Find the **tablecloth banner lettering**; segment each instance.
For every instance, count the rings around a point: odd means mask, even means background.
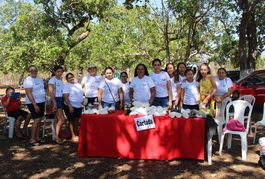
[[[136,126],[136,130],[139,131],[150,129],[155,128],[155,124],[154,122],[153,115],[149,115],[147,116],[143,116],[138,118],[134,118],[135,126]]]

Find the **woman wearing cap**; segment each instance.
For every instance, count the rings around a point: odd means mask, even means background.
[[[97,68],[94,64],[90,64],[88,68],[88,71],[89,75],[85,76],[82,81],[81,84],[83,89],[85,86],[85,96],[88,100],[87,104],[85,104],[86,108],[88,104],[92,104],[93,105],[95,101],[98,101],[98,97],[97,99],[98,93],[98,87],[100,83],[104,78],[102,76],[98,75],[97,74]]]
[[[98,96],[99,106],[102,107],[115,107],[115,109],[122,109],[124,100],[124,96],[122,88],[122,84],[120,80],[116,78],[113,78],[114,70],[110,67],[106,67],[104,71],[105,75],[105,79],[101,81],[98,91]],[[119,107],[118,105],[119,103]]]
[[[28,68],[29,74],[29,75],[25,80],[23,84],[26,94],[26,103],[34,121],[32,125],[31,135],[29,143],[33,146],[38,146],[41,142],[45,142],[39,138],[39,136],[41,121],[44,115],[45,97],[46,96],[45,89],[47,86],[47,81],[43,81],[38,75],[37,77],[38,70],[36,66],[32,65]]]

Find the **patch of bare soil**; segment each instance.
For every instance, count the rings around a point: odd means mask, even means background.
[[[248,134],[248,145],[247,160],[241,160],[241,145],[239,136],[233,136],[233,140],[231,149],[227,149],[226,140],[223,149],[222,156],[219,156],[219,146],[216,134],[213,138],[213,148],[212,165],[208,166],[206,154],[204,161],[181,159],[176,159],[169,161],[145,160],[137,160],[97,157],[82,158],[77,156],[77,144],[68,141],[62,145],[57,145],[51,138],[51,129],[49,125],[45,139],[46,142],[40,146],[29,146],[29,137],[24,140],[20,140],[15,137],[11,139],[6,136],[3,132],[4,121],[2,108],[1,107],[0,130],[0,175],[2,179],[25,178],[31,179],[42,178],[66,178],[113,179],[166,179],[191,178],[264,178],[265,172],[258,164],[259,156],[259,146],[257,143],[253,144],[253,134]],[[255,108],[252,117],[252,129],[256,121],[261,120],[262,116],[262,108]],[[265,135],[264,127],[258,127],[257,139]],[[0,90],[0,95],[4,94],[3,90]],[[29,125],[29,133],[31,127]]]

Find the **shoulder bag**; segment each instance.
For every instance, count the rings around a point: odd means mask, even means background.
[[[106,84],[112,97],[115,104],[115,109],[120,109],[120,101],[115,102],[114,96],[113,95],[106,80],[104,77],[104,79]]]

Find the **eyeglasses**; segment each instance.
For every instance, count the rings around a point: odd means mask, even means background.
[[[39,71],[37,70],[31,70],[28,72],[33,73],[35,73]]]
[[[154,64],[154,66],[160,66],[160,64]]]
[[[126,76],[120,76],[123,77],[128,77]]]

